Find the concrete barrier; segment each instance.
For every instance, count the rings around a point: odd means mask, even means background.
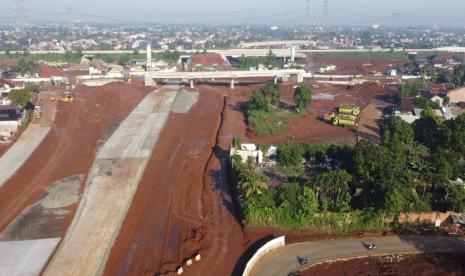
[[[252,270],[253,266],[259,261],[259,259],[271,251],[272,251],[285,246],[285,235],[280,237],[272,240],[267,243],[259,249],[257,251],[253,256],[247,263],[245,269],[243,273],[243,276],[248,276]]]

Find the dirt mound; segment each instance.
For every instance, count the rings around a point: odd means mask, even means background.
[[[131,85],[118,83],[96,88],[81,86],[72,91],[76,101],[69,104],[59,102],[56,120],[50,132],[43,142],[20,169],[0,190],[0,230],[4,229],[26,206],[37,201],[43,194],[46,188],[53,183],[70,175],[87,174],[99,145],[109,137],[119,124],[132,110],[136,105],[151,89],[138,85]],[[62,231],[63,235],[72,218],[72,213],[63,220]],[[75,211],[76,206],[73,206],[71,211]]]

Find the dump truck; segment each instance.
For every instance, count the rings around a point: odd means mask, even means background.
[[[42,114],[42,110],[41,106],[35,106],[34,109],[34,115],[36,119],[40,119]]]
[[[357,125],[356,121],[344,116],[337,116],[332,120],[332,124],[334,125],[346,127],[350,127],[357,126]]]
[[[348,106],[343,106],[339,107],[339,113],[346,114],[348,114],[356,116],[360,113],[360,107],[359,107],[355,105],[346,105]]]
[[[324,119],[325,121],[337,126],[356,126],[356,116],[347,114],[337,114],[333,112],[324,115]]]

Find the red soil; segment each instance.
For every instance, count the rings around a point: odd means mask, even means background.
[[[86,174],[92,164],[97,149],[112,133],[120,123],[132,110],[147,93],[151,89],[138,85],[130,85],[118,83],[96,88],[91,88],[84,86],[80,87],[73,91],[76,100],[70,104],[59,103],[56,120],[49,134],[25,163],[17,172],[0,190],[0,230],[4,229],[26,206],[35,202],[42,197],[46,188],[56,181],[68,176],[76,174]],[[61,227],[63,236],[72,218],[72,214],[65,218]],[[72,206],[73,214],[77,206]]]
[[[399,260],[397,256],[383,257],[372,257],[332,263],[321,264],[304,271],[301,275],[307,276],[314,275],[328,276],[349,275],[412,275],[437,275],[452,276],[465,275],[465,255],[461,254],[434,254],[432,255],[422,255],[402,256]]]
[[[402,65],[406,63],[405,61],[382,59],[358,58],[324,57],[316,57],[312,60],[317,63],[332,65],[336,65],[337,69],[334,71],[325,74],[371,74],[375,72],[380,72],[385,73],[390,66]]]

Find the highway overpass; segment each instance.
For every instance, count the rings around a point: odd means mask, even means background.
[[[269,49],[239,49],[234,48],[230,49],[211,49],[206,51],[209,53],[216,53],[231,57],[249,56],[254,57],[265,56],[269,54]],[[348,52],[388,52],[392,49],[338,49],[316,50],[300,50],[296,49],[296,57],[302,57],[307,53],[325,53]],[[441,47],[443,48],[421,49],[405,49],[399,48],[393,49],[394,52],[444,52],[465,53],[465,47]],[[98,50],[94,51],[83,51],[82,54],[123,54],[134,53],[134,50]],[[276,56],[289,58],[291,55],[291,49],[272,49],[272,51]],[[29,51],[28,54],[63,54],[67,51]],[[184,53],[197,53],[200,51],[196,49],[190,49],[181,51]],[[26,51],[10,51],[10,54],[22,54]],[[166,52],[163,50],[152,50],[153,53]],[[139,53],[146,54],[146,50],[140,50]],[[0,51],[0,54],[5,54],[5,51]]]
[[[280,78],[284,81],[290,80],[303,83],[305,71],[301,70],[290,69],[288,70],[278,70],[256,71],[226,71],[204,72],[165,72],[157,71],[145,73],[145,85],[150,86],[157,86],[157,81],[172,80],[177,80],[188,81],[191,88],[194,88],[195,82],[197,80],[212,80],[219,79],[223,80],[225,79],[230,81],[230,88],[234,90],[235,81],[237,80],[249,78],[273,78],[276,84]]]

